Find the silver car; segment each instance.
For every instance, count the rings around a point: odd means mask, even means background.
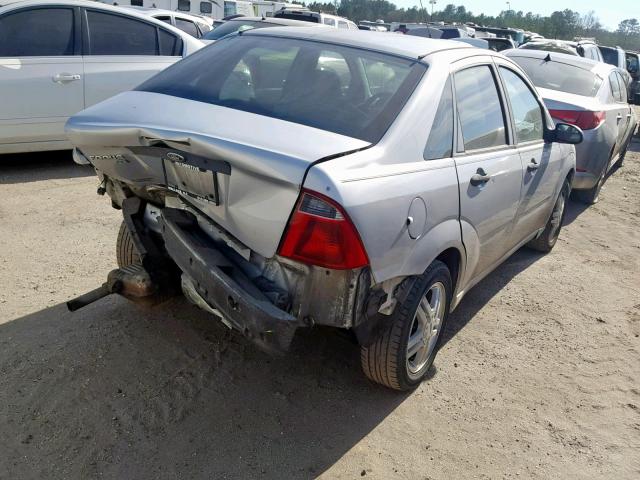
[[[575,147],[583,136],[578,128],[563,124],[554,125],[541,99],[519,66],[497,53],[454,42],[368,32],[311,28],[254,29],[213,44],[129,92],[88,109],[69,120],[66,131],[76,147],[77,161],[93,163],[114,206],[125,213],[117,247],[120,269],[110,273],[104,288],[69,304],[75,309],[111,291],[135,299],[179,287],[190,300],[267,349],[288,349],[296,330],[322,324],[352,330],[361,346],[363,370],[370,379],[395,389],[413,389],[424,378],[438,350],[449,313],[473,286],[524,244],[548,253],[558,238],[575,168]]]
[[[584,142],[576,148],[577,167],[572,186],[578,198],[588,204],[596,203],[607,173],[616,163],[622,164],[633,135],[637,127],[637,120],[632,108],[627,102],[628,96],[626,83],[619,69],[611,65],[569,55],[539,51],[518,49],[503,52],[525,70],[538,89],[554,119],[579,126],[584,131]]]

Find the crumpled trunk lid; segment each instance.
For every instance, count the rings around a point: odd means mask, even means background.
[[[66,125],[66,132],[71,141],[96,168],[108,176],[137,187],[167,188],[174,191],[251,249],[266,257],[274,255],[301,188],[307,169],[317,160],[364,148],[370,145],[364,141],[281,120],[186,99],[154,93],[133,91],[121,94],[92,107],[72,117]]]

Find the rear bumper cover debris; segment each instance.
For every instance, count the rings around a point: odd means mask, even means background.
[[[211,309],[220,313],[225,323],[232,326],[264,349],[271,351],[285,351],[289,348],[296,330],[303,325],[297,318],[277,307],[240,272],[233,265],[198,228],[196,224],[182,211],[166,208],[162,212],[161,220],[162,234],[166,251],[187,278],[187,283],[196,290],[198,295]],[[193,299],[193,292],[189,297]]]

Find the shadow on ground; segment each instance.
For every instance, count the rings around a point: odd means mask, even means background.
[[[95,175],[95,171],[89,166],[82,166],[75,163],[72,158],[71,151],[55,151],[51,152],[44,152],[8,155],[0,155],[0,184],[9,184],[48,180],[72,178],[91,176]]]
[[[114,295],[71,314],[62,304],[0,325],[0,448],[4,458],[0,464],[0,477],[21,478],[60,476],[79,478],[102,476],[109,478],[316,478],[386,419],[408,396],[371,385],[360,373],[358,348],[345,337],[328,330],[315,330],[297,337],[292,354],[271,358],[179,297],[152,309],[141,309]],[[449,320],[445,341],[451,340],[513,277],[540,258],[538,254],[522,249],[471,292]],[[365,466],[354,466],[353,477],[357,477]]]
[[[454,338],[474,317],[478,312],[483,307],[509,283],[513,278],[539,260],[543,255],[527,248],[522,248],[515,253],[505,262],[485,278],[468,293],[457,308],[449,317],[443,340],[444,344]]]

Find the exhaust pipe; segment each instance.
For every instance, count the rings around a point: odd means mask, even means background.
[[[111,294],[112,293],[109,288],[105,282],[102,286],[66,302],[66,306],[71,313],[101,299]]]
[[[69,311],[74,312],[111,294],[117,293],[132,301],[147,299],[159,293],[160,289],[157,284],[153,283],[148,273],[142,265],[132,265],[113,270],[108,275],[107,281],[100,287],[84,294],[67,302],[66,305]]]

